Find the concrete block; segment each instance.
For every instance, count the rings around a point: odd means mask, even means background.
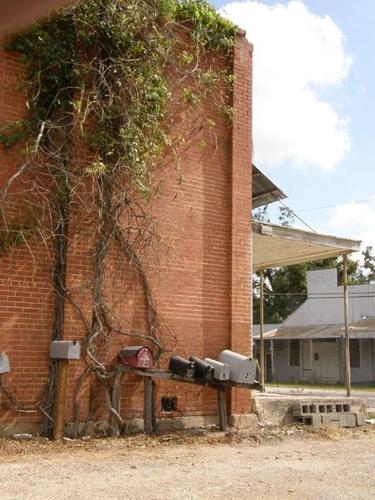
[[[318,427],[318,426],[322,425],[322,419],[321,415],[317,414],[310,414],[312,415],[302,417],[303,423],[306,425],[310,425],[314,427]]]
[[[353,413],[344,413],[344,415],[346,418],[346,425],[343,426],[345,427],[356,427],[357,423],[356,415]]]
[[[356,420],[356,425],[359,426],[363,426],[365,423],[365,417],[364,413],[361,413],[358,412],[354,413]]]

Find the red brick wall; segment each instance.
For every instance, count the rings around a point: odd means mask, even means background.
[[[233,91],[234,118],[232,127],[207,102],[204,113],[194,118],[194,133],[182,152],[181,164],[177,169],[171,160],[160,166],[160,194],[153,199],[150,209],[156,220],[160,241],[150,257],[150,277],[159,310],[174,337],[164,334],[169,347],[181,355],[216,356],[227,347],[247,354],[250,350],[251,304],[251,47],[242,35],[238,35],[234,58],[235,81]],[[14,249],[9,257],[0,258],[0,351],[7,351],[10,356],[12,371],[6,378],[6,386],[29,404],[36,401],[48,373],[48,348],[52,324],[54,299],[50,277],[50,261],[43,246],[34,244],[32,255],[25,246]],[[126,319],[134,326],[141,323],[142,295],[123,259],[113,249],[108,267],[106,294],[120,319]],[[69,244],[67,260],[67,284],[89,319],[91,310],[91,295],[88,290],[92,272],[92,231],[88,226]],[[178,415],[217,415],[216,391],[178,383],[157,383],[157,410],[162,396],[178,396]],[[1,118],[3,122],[22,116],[24,112],[24,97],[13,90],[13,86],[22,68],[16,60],[0,52],[0,64],[3,76],[0,91]],[[107,417],[103,398],[103,386],[88,377],[83,383],[80,394],[81,420],[86,417],[90,401],[93,418]],[[139,379],[124,377],[122,412],[124,417],[141,415],[143,408],[143,387]],[[81,338],[85,333],[74,309],[66,304],[64,339]],[[41,421],[41,414],[21,414],[5,409],[4,397],[0,412],[0,422]],[[0,150],[1,180],[7,179],[19,161],[12,150]],[[230,410],[234,413],[249,412],[250,399],[248,391],[233,391]],[[84,366],[79,362],[70,364],[70,379],[68,393],[68,419],[72,417],[73,387]],[[105,360],[110,361],[120,345],[126,345],[128,339],[114,336]],[[215,116],[215,135],[203,124],[205,115]],[[166,367],[169,357],[169,353],[161,358],[161,366]],[[211,60],[210,64],[222,66],[222,60]],[[197,145],[204,138],[207,147],[201,148]]]

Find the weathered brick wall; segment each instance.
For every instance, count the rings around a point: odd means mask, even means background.
[[[203,114],[215,117],[215,133],[199,124],[199,116],[195,121],[194,134],[181,153],[181,163],[177,169],[171,160],[160,166],[160,190],[150,207],[156,220],[160,241],[151,258],[150,278],[160,312],[174,337],[164,334],[169,346],[182,356],[194,355],[215,357],[227,347],[246,353],[250,352],[251,299],[251,47],[243,36],[239,33],[235,50],[234,65],[235,78],[233,92],[234,115],[233,126],[229,125],[208,102]],[[6,386],[30,405],[36,401],[48,374],[47,355],[52,326],[54,298],[51,282],[50,262],[43,246],[34,245],[32,254],[24,245],[11,251],[11,255],[0,259],[0,351],[8,351],[13,371],[6,378]],[[141,290],[134,281],[131,271],[114,249],[107,265],[106,294],[120,319],[125,319],[133,327],[142,325],[143,301]],[[89,319],[92,305],[91,293],[82,284],[89,284],[92,277],[92,230],[87,226],[69,245],[67,259],[67,284]],[[162,396],[177,396],[179,410],[175,415],[217,415],[216,391],[175,383],[157,382],[157,409],[160,415],[160,400]],[[13,89],[23,67],[8,54],[0,53],[0,64],[3,75],[0,91],[1,123],[23,116],[25,99]],[[102,386],[90,377],[83,382],[78,399],[83,420],[90,408],[93,418],[107,417]],[[122,413],[126,418],[141,415],[143,410],[143,385],[138,378],[124,377]],[[82,338],[85,332],[74,308],[66,303],[64,339]],[[0,412],[0,423],[43,421],[41,414],[20,414],[7,409],[4,397]],[[20,160],[13,150],[0,150],[1,180],[8,178]],[[249,392],[237,390],[231,396],[231,412],[248,413],[250,406]],[[75,384],[84,367],[83,363],[70,363],[70,376],[68,390],[68,419],[72,416],[73,393]],[[129,343],[126,338],[114,335],[105,360],[110,361],[120,346]],[[161,358],[161,367],[167,366],[169,354]],[[203,138],[207,145],[203,148],[197,146]]]

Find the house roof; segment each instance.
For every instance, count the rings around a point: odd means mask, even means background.
[[[297,339],[301,340],[308,339],[327,339],[344,338],[344,324],[326,324],[324,325],[294,326],[287,326],[274,329],[264,334],[264,340],[291,340]],[[371,326],[358,326],[358,324],[362,322],[355,323],[349,326],[349,337],[353,339],[366,339],[375,338],[375,321],[372,320]]]
[[[286,196],[269,178],[254,165],[252,165],[252,204],[253,208],[257,208],[274,202],[286,198]]]
[[[293,228],[271,224],[262,223],[254,221],[252,225],[253,231],[253,270],[257,271],[269,268],[278,267],[312,261],[340,255],[346,254],[360,250],[361,241],[321,234]]]

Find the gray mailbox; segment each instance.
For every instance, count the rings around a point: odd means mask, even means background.
[[[223,350],[219,356],[219,361],[225,364],[228,364],[230,368],[230,379],[234,382],[248,384],[254,383],[256,375],[257,365],[256,360],[232,351],[230,350]]]
[[[11,372],[10,371],[10,365],[8,356],[4,353],[3,353],[1,354],[0,355],[0,375]]]
[[[217,380],[222,380],[220,381],[229,380],[230,378],[230,368],[228,364],[225,364],[219,361],[211,359],[212,358],[205,358],[204,361],[211,366],[214,370],[214,372],[213,377]]]
[[[53,341],[50,345],[49,354],[50,359],[80,360],[80,343],[77,341]]]

